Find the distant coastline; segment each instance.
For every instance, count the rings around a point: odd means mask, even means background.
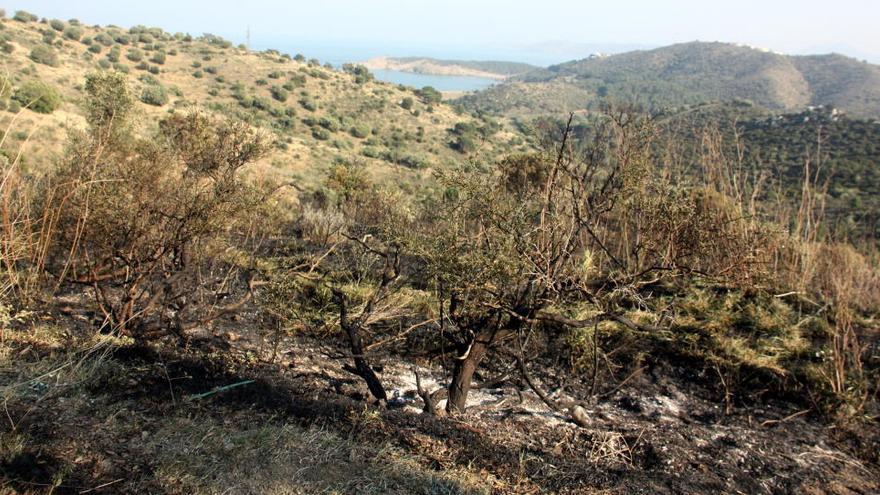
[[[361,63],[371,70],[387,70],[417,74],[445,76],[473,77],[503,81],[512,76],[524,73],[536,68],[528,64],[513,62],[440,60],[431,58],[408,57],[404,58],[398,58],[381,56],[372,58]]]

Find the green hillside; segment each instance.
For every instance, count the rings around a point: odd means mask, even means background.
[[[799,111],[808,106],[830,105],[858,117],[880,117],[880,67],[838,55],[806,56],[788,56],[733,44],[693,42],[646,51],[635,51],[617,55],[590,58],[561,64],[530,72],[505,85],[498,85],[462,100],[468,106],[503,113],[512,111],[520,114],[573,111],[593,108],[607,98],[639,102],[649,108],[655,109],[717,101],[747,100],[774,111]],[[544,93],[542,101],[536,103],[528,96],[535,92]]]

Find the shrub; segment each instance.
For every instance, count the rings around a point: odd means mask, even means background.
[[[107,56],[107,60],[110,62],[114,63],[118,63],[120,59],[120,50],[118,47],[114,47],[108,52]]]
[[[140,62],[143,58],[143,53],[140,49],[133,48],[127,51],[126,58],[133,62]]]
[[[404,97],[400,104],[400,105],[403,109],[407,110],[411,110],[413,108],[414,102],[413,98],[409,97]]]
[[[278,86],[273,86],[270,90],[272,97],[279,102],[283,102],[287,101],[288,97],[288,92],[284,89]]]
[[[434,88],[430,86],[426,86],[414,92],[425,104],[429,105],[436,104],[442,101],[442,94]]]
[[[160,71],[159,67],[154,65],[155,66],[150,66],[148,70],[152,74],[158,75],[160,72]]]
[[[195,78],[202,78],[204,74],[203,73],[202,71],[198,70],[197,70],[193,72],[192,75]]]
[[[25,83],[14,92],[13,99],[29,109],[39,113],[49,114],[56,110],[61,104],[62,100],[60,94],[51,86],[41,81],[33,80]]]
[[[23,10],[19,10],[14,13],[13,20],[21,22],[36,22],[39,18],[35,15]]]
[[[122,45],[126,45],[130,44],[130,40],[129,36],[122,34],[119,35],[114,38],[116,42]]]
[[[63,36],[67,39],[77,41],[81,39],[83,35],[83,31],[82,28],[75,26],[68,26],[63,32]]]
[[[112,66],[111,62],[105,59],[98,60],[98,64],[99,68],[106,70],[111,68]]]
[[[63,272],[68,258],[77,269],[76,277],[94,277],[96,305],[106,311],[114,332],[145,340],[157,321],[162,323],[174,314],[171,331],[181,335],[198,324],[218,318],[221,314],[209,301],[217,300],[215,281],[202,279],[204,267],[224,266],[221,257],[239,245],[233,227],[246,221],[260,205],[262,194],[243,180],[240,168],[264,155],[269,147],[265,139],[243,123],[217,121],[200,114],[174,115],[158,123],[159,133],[144,140],[132,132],[132,99],[122,76],[106,73],[91,75],[86,85],[89,132],[76,135],[76,145],[68,148],[65,158],[48,180],[63,191],[64,204],[54,202],[49,206],[58,212],[58,231],[54,239],[46,268]],[[82,163],[100,152],[101,159],[84,171]],[[88,210],[90,222],[76,222]],[[186,253],[187,262],[181,264],[179,254]]]
[[[160,85],[150,85],[145,87],[140,98],[143,103],[156,106],[164,106],[168,101],[168,94],[164,87]]]
[[[201,62],[197,61],[193,61],[195,62],[192,62],[191,67],[192,67],[197,69],[202,67],[202,66]]]
[[[305,109],[309,111],[314,111],[318,108],[316,104],[312,99],[308,98],[303,98],[299,100],[300,105]]]
[[[91,52],[96,54],[101,53],[103,47],[99,44],[95,43],[91,45],[90,45],[88,49]]]
[[[329,131],[321,127],[316,127],[312,129],[312,136],[316,139],[325,141],[330,139],[331,135]]]
[[[338,130],[338,125],[335,121],[326,117],[321,117],[317,123],[319,126],[324,128],[331,132],[334,132]]]
[[[150,59],[150,61],[156,64],[162,65],[165,64],[166,60],[166,56],[165,52],[160,51],[156,51]]]
[[[368,125],[361,124],[357,125],[351,127],[349,132],[352,136],[360,139],[364,139],[370,135],[371,130]]]
[[[105,46],[111,46],[113,43],[113,39],[105,33],[99,33],[94,36],[94,40],[101,44]]]
[[[32,61],[53,67],[57,67],[59,63],[57,55],[55,51],[52,47],[45,45],[38,45],[32,49],[29,56]]]
[[[56,19],[54,19],[49,22],[50,27],[56,31],[62,32],[65,29],[66,25],[63,21]]]
[[[204,69],[205,71],[206,72],[213,75],[216,75],[218,71],[217,67],[213,66],[209,66]]]

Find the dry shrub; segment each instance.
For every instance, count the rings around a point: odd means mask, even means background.
[[[39,230],[43,219],[39,209],[32,203],[39,185],[38,180],[23,173],[21,169],[22,149],[7,151],[4,145],[11,134],[18,116],[16,116],[0,138],[0,207],[0,301],[26,303],[33,298],[38,287],[43,258],[46,232]]]
[[[231,267],[224,267],[222,255],[234,247],[234,233],[250,210],[255,209],[266,196],[242,178],[241,169],[267,152],[266,140],[243,123],[218,121],[198,113],[173,115],[160,122],[160,133],[151,139],[136,138],[131,125],[132,98],[122,75],[108,73],[90,75],[85,86],[89,94],[89,133],[73,133],[64,162],[57,169],[43,199],[46,208],[53,210],[53,229],[56,233],[50,249],[50,268],[62,280],[92,287],[98,306],[111,327],[142,337],[155,330],[170,329],[180,334],[193,326],[204,324],[229,308],[218,299],[215,293],[230,292],[229,283],[235,280]]]

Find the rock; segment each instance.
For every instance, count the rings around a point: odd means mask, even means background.
[[[586,410],[582,406],[576,405],[570,409],[571,419],[578,425],[583,427],[587,427],[590,423],[588,415]]]

